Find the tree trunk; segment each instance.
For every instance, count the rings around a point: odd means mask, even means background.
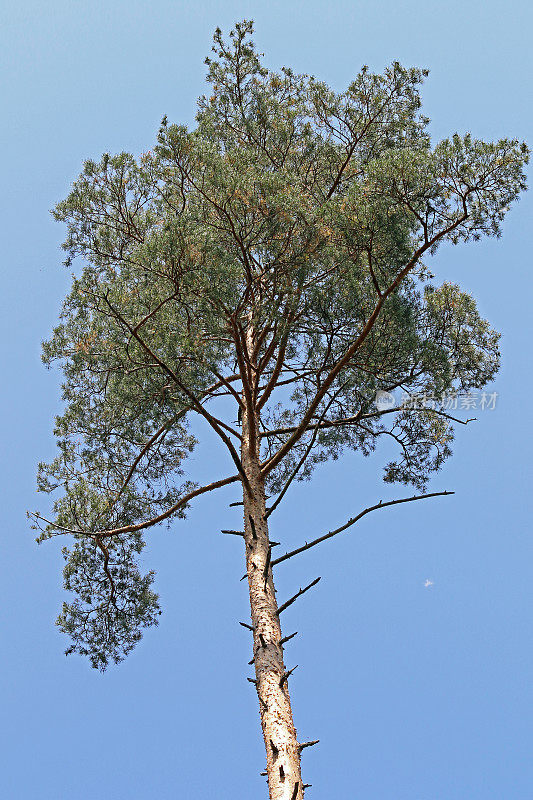
[[[256,434],[258,420],[245,408],[242,418],[242,464],[249,481],[252,497],[243,485],[244,521],[246,560],[253,631],[253,650],[257,690],[262,728],[266,751],[268,784],[270,800],[303,800],[304,794],[300,764],[300,751],[293,719],[289,693],[287,672],[284,662],[281,629],[270,561],[270,548],[266,510],[264,480],[260,472],[259,451]]]

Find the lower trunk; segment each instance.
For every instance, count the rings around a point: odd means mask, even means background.
[[[266,513],[264,481],[260,473],[258,456],[254,453],[243,453],[243,463],[253,496],[243,489],[246,559],[253,631],[255,675],[262,729],[266,750],[267,770],[270,800],[302,800],[304,796],[300,765],[300,751],[292,715],[288,683],[288,674],[284,663],[282,637],[270,560],[270,546]]]

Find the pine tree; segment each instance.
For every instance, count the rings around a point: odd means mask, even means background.
[[[38,489],[56,493],[51,520],[33,513],[40,539],[69,536],[63,580],[76,599],[64,605],[57,624],[72,639],[68,652],[84,653],[98,669],[121,660],[161,614],[151,572],[143,576],[136,560],[151,526],[184,518],[193,499],[231,483],[242,490],[243,531],[224,531],[242,536],[251,609],[252,652],[271,800],[302,800],[305,788],[300,769],[300,751],[314,742],[298,742],[292,714],[289,683],[280,618],[284,609],[318,582],[318,578],[279,606],[272,577],[274,566],[349,528],[367,512],[448,492],[424,493],[427,481],[449,455],[457,418],[443,407],[445,395],[485,387],[499,369],[498,335],[480,315],[473,298],[448,282],[436,287],[422,259],[434,253],[440,244],[500,235],[501,221],[524,186],[528,148],[514,139],[488,143],[457,134],[432,147],[418,92],[426,72],[393,63],[381,76],[364,68],[344,92],[338,94],[311,76],[266,70],[253,44],[251,22],[238,23],[226,41],[217,28],[212,58],[206,59],[211,95],[199,99],[195,129],[162,121],[155,147],[138,158],[126,153],[86,162],[82,174],[53,214],[68,227],[66,265],[79,257],[83,261],[43,357],[48,365],[59,360],[64,372],[64,412],[55,425],[59,454],[52,463],[39,465]],[[384,481],[415,486],[416,494],[368,508],[332,532],[278,556],[269,535],[269,521],[294,480],[310,479],[315,466],[352,450],[368,456],[381,436],[393,439],[399,456],[385,467]],[[201,486],[187,470],[187,458],[198,441],[189,424],[196,418],[214,432],[231,465],[230,473]],[[433,404],[379,406],[376,393],[397,391],[433,397]]]

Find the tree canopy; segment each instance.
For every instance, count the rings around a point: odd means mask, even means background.
[[[384,467],[384,481],[412,485],[420,492],[450,454],[455,420],[439,403],[447,392],[482,388],[492,380],[499,367],[498,335],[479,313],[473,298],[449,281],[437,286],[425,262],[443,244],[500,235],[503,218],[525,186],[526,145],[510,138],[491,143],[458,134],[433,145],[421,110],[420,89],[426,72],[394,62],[380,75],[364,67],[344,92],[336,92],[311,76],[267,69],[253,43],[251,23],[243,22],[225,40],[218,29],[207,71],[210,94],[200,98],[194,129],[163,120],[153,148],[139,157],[124,153],[87,161],[67,198],[53,212],[67,227],[67,265],[82,258],[57,326],[43,350],[46,364],[62,363],[64,412],[56,421],[57,459],[39,467],[39,489],[56,493],[52,520],[34,513],[41,539],[70,534],[73,543],[65,550],[65,587],[76,595],[64,608],[57,622],[73,641],[69,649],[87,655],[98,669],[123,658],[160,613],[152,572],[142,575],[136,562],[148,528],[183,517],[194,498],[229,483],[248,485],[241,455],[243,409],[253,409],[257,425],[251,427],[273,513],[293,480],[309,478],[314,467],[351,449],[369,455],[382,436],[394,439],[398,455]],[[200,486],[186,463],[197,442],[189,427],[196,416],[215,432],[228,457],[229,473]],[[375,392],[398,389],[437,397],[435,407],[378,409]]]

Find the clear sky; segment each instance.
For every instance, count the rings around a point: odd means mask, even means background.
[[[62,599],[60,542],[36,546],[24,512],[46,501],[35,494],[35,464],[53,456],[52,419],[60,407],[59,376],[40,364],[40,341],[49,335],[69,282],[58,247],[64,234],[47,211],[66,194],[84,159],[126,149],[138,153],[151,147],[161,118],[192,123],[214,28],[253,17],[258,45],[270,66],[289,65],[342,89],[365,63],[379,71],[393,60],[431,69],[423,95],[435,140],[457,131],[489,139],[512,135],[533,143],[531,4],[525,0],[393,0],[272,0],[265,2],[140,0],[3,2],[0,18],[1,179],[1,475],[2,507],[0,617],[2,707],[0,795],[8,800],[171,800],[244,800],[267,797],[256,695],[248,682],[251,639],[237,623],[249,616],[240,541],[218,531],[239,524],[238,510],[228,508],[235,491],[199,501],[186,522],[149,533],[144,561],[156,570],[164,614],[125,663],[101,675],[80,658],[63,656],[67,642],[53,625]],[[439,280],[456,280],[477,298],[481,310],[502,333],[503,367],[494,387],[499,393],[497,408],[477,413],[478,421],[459,432],[454,455],[430,487],[457,490],[454,496],[376,512],[345,535],[277,568],[278,595],[282,601],[319,574],[322,583],[285,613],[286,632],[301,632],[287,648],[288,666],[300,665],[290,682],[295,718],[300,738],[322,740],[302,756],[310,800],[530,800],[533,796],[533,562],[531,484],[532,198],[529,194],[511,211],[501,239],[442,250],[432,264]],[[295,545],[326,531],[377,500],[403,496],[403,488],[383,486],[381,452],[369,460],[352,457],[316,472],[314,484],[299,484],[273,523],[272,538]],[[205,568],[216,594],[206,597]]]

